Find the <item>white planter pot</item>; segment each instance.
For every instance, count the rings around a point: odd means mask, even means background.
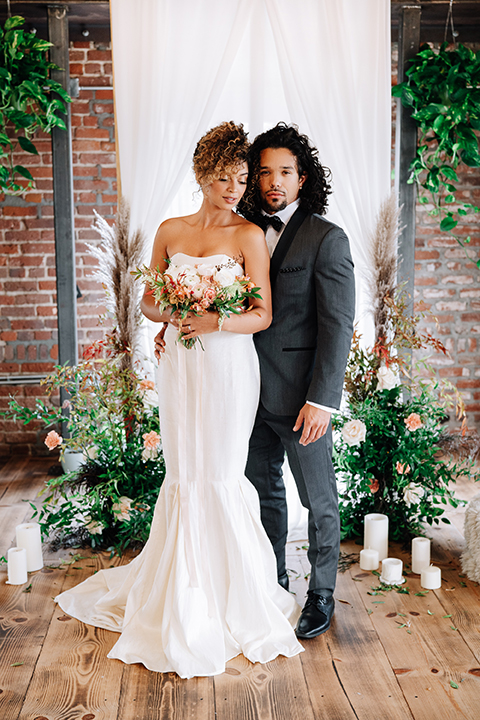
[[[78,470],[85,461],[84,454],[80,452],[73,452],[67,450],[63,454],[61,460],[61,464],[63,469],[65,473],[74,471]]]

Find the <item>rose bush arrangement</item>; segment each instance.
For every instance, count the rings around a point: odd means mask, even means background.
[[[450,485],[461,475],[472,475],[473,462],[468,460],[456,463],[443,460],[438,444],[442,436],[442,423],[448,398],[437,385],[417,376],[401,386],[396,378],[402,359],[395,351],[395,344],[380,340],[373,349],[362,350],[359,336],[355,334],[346,374],[347,408],[343,415],[334,416],[333,423],[336,430],[334,461],[341,486],[339,502],[343,538],[363,535],[364,516],[372,511],[389,515],[390,539],[404,543],[411,535],[423,533],[423,523],[450,522],[442,516],[447,505],[457,507],[460,502],[455,497]]]
[[[158,404],[153,382],[143,378],[140,370],[125,364],[115,348],[114,338],[107,339],[88,348],[78,366],[59,366],[44,382],[51,397],[63,386],[71,396],[63,408],[37,400],[34,408],[21,407],[13,397],[4,416],[27,423],[40,420],[46,428],[54,426],[44,438],[49,451],[59,447],[61,454],[69,450],[83,454],[84,460],[79,470],[47,480],[42,507],[35,512],[45,537],[50,536],[59,545],[85,544],[114,548],[119,552],[129,546],[144,543],[148,537],[154,507],[165,472],[159,432]]]

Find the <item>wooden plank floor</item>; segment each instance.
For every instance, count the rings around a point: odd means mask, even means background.
[[[305,652],[293,659],[279,658],[266,665],[253,665],[240,656],[230,662],[225,674],[212,678],[180,679],[174,674],[156,674],[139,665],[128,666],[105,657],[118,635],[85,625],[65,615],[53,602],[54,595],[86,578],[97,569],[128,561],[129,557],[111,560],[108,554],[73,550],[51,553],[45,548],[45,568],[29,576],[30,587],[5,585],[6,565],[0,565],[0,720],[430,720],[452,720],[480,718],[480,587],[460,575],[458,560],[463,546],[463,510],[451,513],[452,525],[432,530],[433,558],[442,567],[442,589],[420,594],[419,577],[408,572],[409,555],[392,545],[389,553],[405,560],[408,593],[393,591],[374,595],[377,578],[354,564],[338,576],[336,614],[329,633],[304,643]],[[14,542],[15,525],[31,517],[30,504],[42,487],[51,459],[13,458],[0,469],[0,558]],[[287,554],[293,589],[301,603],[307,587],[308,564],[301,543],[291,543]],[[465,484],[458,488],[459,495],[468,498],[477,493],[477,487]],[[345,542],[341,550],[348,554],[359,553],[360,546]]]

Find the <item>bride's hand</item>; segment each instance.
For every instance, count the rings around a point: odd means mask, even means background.
[[[196,315],[193,313],[187,313],[186,317],[181,320],[177,317],[172,317],[171,321],[182,333],[182,338],[187,340],[199,336],[219,331],[219,324],[218,322],[219,316],[217,312],[207,312],[202,315]]]

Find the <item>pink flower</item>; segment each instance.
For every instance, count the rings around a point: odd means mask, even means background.
[[[216,292],[214,288],[212,287],[207,287],[204,292],[203,295],[203,299],[209,303],[210,304],[215,300],[216,296]]]
[[[205,290],[207,286],[201,283],[196,286],[193,289],[192,295],[195,300],[200,300],[202,297]]]
[[[141,381],[139,385],[141,390],[154,390],[155,388],[155,384],[153,381],[145,379]]]
[[[161,441],[160,435],[156,431],[151,431],[151,432],[143,434],[142,437],[144,441],[144,448],[151,450],[155,450],[159,445]]]
[[[396,464],[396,469],[397,473],[401,475],[409,473],[411,469],[409,465],[409,464],[404,463],[400,463],[398,460]]]
[[[50,451],[63,443],[63,439],[57,432],[52,430],[47,435],[44,441]]]
[[[416,413],[411,413],[404,421],[409,431],[414,431],[422,427],[422,422],[420,416]]]
[[[379,488],[379,483],[377,479],[373,478],[372,478],[370,483],[369,484],[370,492],[373,494],[377,492]]]

